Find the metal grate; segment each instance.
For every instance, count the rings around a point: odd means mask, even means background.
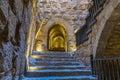
[[[120,58],[108,58],[104,59],[93,59],[91,60],[92,72],[93,75],[97,75],[98,76],[98,80],[120,80]]]

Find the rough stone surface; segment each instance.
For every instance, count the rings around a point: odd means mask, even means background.
[[[89,40],[77,47],[76,56],[79,55],[82,57],[83,55],[83,60],[85,56],[86,57],[85,64],[86,62],[88,66],[90,63],[90,57],[89,59],[90,55],[94,54],[92,55],[95,57],[97,56],[95,55],[99,52],[100,53],[98,50],[99,46],[102,45],[102,47],[99,49],[104,49],[102,48],[106,46],[103,46],[107,43],[106,41],[105,43],[105,38],[106,40],[107,41],[106,37],[111,35],[108,33],[112,33],[107,31],[108,30],[111,28],[112,31],[112,25],[111,25],[113,21],[109,22],[108,19],[109,19],[113,11],[117,6],[119,4],[120,0],[112,1],[114,0],[110,0],[106,1],[106,2],[102,11],[97,17],[97,21],[92,27],[92,33],[89,34]],[[103,32],[104,28],[105,29],[107,22],[108,21],[108,23],[111,23],[107,26],[109,26],[106,30],[105,32],[106,36],[104,35],[104,37],[102,37],[101,36]],[[101,39],[101,38],[104,38],[101,40],[104,40],[103,44],[102,41],[99,45],[99,43]],[[113,20],[115,18],[114,16]],[[103,54],[102,58],[104,56]],[[117,39],[116,40],[117,42]]]
[[[31,0],[0,0],[0,80],[18,80],[20,79],[19,74],[23,73],[24,69],[25,61],[25,53],[27,45],[28,45],[32,42],[30,40],[26,45],[27,39],[34,38],[35,34],[32,34],[32,30],[35,31],[35,26],[37,26],[37,30],[40,26],[40,25],[44,19],[47,19],[48,20],[54,17],[58,19],[62,19],[69,23],[74,29],[75,30],[77,30],[81,26],[85,24],[85,19],[88,14],[88,9],[91,5],[92,4],[91,0],[50,0],[52,1],[46,0],[38,0],[34,0],[34,2],[30,1]],[[89,36],[89,40],[77,47],[77,51],[73,54],[76,59],[85,63],[83,64],[89,65],[90,63],[90,56],[92,53],[95,57],[98,48],[99,40],[100,42],[100,37],[105,26],[106,22],[111,15],[113,11],[120,2],[120,0],[107,0],[106,5],[105,3],[104,8],[103,10],[97,18],[97,21],[92,28],[92,32]],[[32,27],[30,31],[29,36],[28,38],[29,27],[31,27],[32,25]],[[112,45],[110,40],[108,44]],[[117,38],[120,36],[112,36]],[[114,47],[115,46],[112,46],[112,50]],[[118,41],[119,41],[119,39],[115,39]],[[30,49],[31,47],[33,45],[30,45]],[[33,2],[33,7],[32,8],[32,4]],[[118,28],[118,26],[115,27]],[[119,43],[114,43],[117,44]],[[31,11],[32,9],[32,13]]]
[[[101,35],[98,45],[99,45],[97,49],[97,52],[96,57],[102,57],[106,58],[107,57],[111,58],[112,56],[112,58],[115,57],[119,57],[120,45],[119,41],[120,39],[119,40],[120,35],[119,37],[120,33],[119,35],[120,29],[120,23],[119,25],[120,19],[120,10],[119,12],[120,7],[120,3],[119,3],[112,13],[110,17],[107,21]]]
[[[73,23],[71,27],[74,27],[74,31],[75,30],[77,29],[85,23],[85,19],[88,14],[88,8],[89,8],[91,4],[91,0],[71,0],[73,1],[69,0],[64,1],[66,0],[57,0],[43,1],[39,0],[37,4],[37,10],[39,17],[38,21],[39,20],[40,23],[43,19],[49,19],[53,17],[57,17],[57,18],[59,17],[69,22],[69,23]]]
[[[67,37],[68,42],[67,49],[68,52],[75,51],[76,47],[76,41],[75,34],[74,34],[76,30],[78,30],[83,24],[84,26],[86,16],[88,15],[88,8],[91,6],[92,2],[91,0],[65,0],[67,1],[61,0],[49,0],[51,1],[47,0],[46,1],[44,0],[38,0],[40,1],[36,1],[36,7],[37,7],[34,11],[35,15],[34,16],[35,21],[34,19],[32,26],[31,27],[31,35],[30,33],[31,38],[30,38],[31,40],[29,42],[34,44],[29,44],[32,45],[28,48],[31,49],[37,50],[37,47],[38,49],[41,44],[41,51],[45,51],[43,52],[49,51],[48,48],[48,32],[50,28],[53,24],[57,22],[59,24],[61,24],[65,26],[66,27]],[[45,21],[45,25],[44,23]],[[37,35],[38,34],[40,35]]]
[[[0,41],[0,80],[19,80],[20,78],[20,74],[23,73],[25,65],[25,54],[27,46],[28,45],[30,44],[29,39],[34,37],[34,33],[33,35],[30,29],[30,32],[28,36],[28,33],[30,28],[32,25],[32,30],[35,30],[35,26],[39,26],[44,19],[50,19],[51,17],[60,18],[68,22],[74,29],[75,30],[81,26],[85,23],[85,18],[88,14],[88,8],[89,8],[91,4],[91,0],[57,0],[51,0],[50,2],[47,0],[6,0],[0,0]],[[27,41],[28,38],[28,43],[26,43]],[[38,24],[35,24],[36,23]]]
[[[30,0],[0,0],[0,80],[19,80],[20,78],[16,76],[20,76],[21,72],[22,74],[24,70],[25,60],[25,55],[26,47],[26,43],[28,32],[30,22],[31,10],[32,5]]]
[[[109,38],[107,37],[110,36],[111,31],[109,32],[108,30],[113,30],[113,27],[111,27],[115,25],[111,22],[115,22],[113,21],[110,22],[109,20],[114,11],[118,5],[120,0],[115,0],[117,1],[110,1],[106,2],[104,9],[97,18],[97,23],[93,26],[91,36],[92,34],[91,38],[92,37],[91,39],[92,43],[91,47],[92,46],[91,48],[93,49],[91,49],[94,56],[94,57],[98,55],[96,54],[101,52],[98,52],[98,49],[101,43],[100,42],[103,37],[102,36],[104,35],[104,39],[103,44],[106,45],[107,42],[105,42],[105,39]],[[107,29],[106,30],[107,26],[109,26],[109,28]],[[105,36],[104,34],[101,33],[105,33],[107,35]],[[104,47],[105,47],[105,46],[101,46]],[[108,9],[109,7],[109,11]]]

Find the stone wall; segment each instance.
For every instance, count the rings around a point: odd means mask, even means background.
[[[119,42],[120,38],[120,33],[119,35],[120,29],[120,10],[119,12],[120,6],[120,2],[115,8],[109,18],[106,22],[105,26],[100,37],[96,53],[97,53],[96,56],[97,57],[107,58],[106,57],[108,58],[113,57],[111,58],[115,57],[119,57],[120,53],[120,42],[119,44],[120,40]]]
[[[56,22],[63,24],[66,26],[68,34],[68,52],[75,51],[76,47],[76,43],[75,34],[74,35],[75,31],[77,31],[83,24],[84,26],[86,16],[88,15],[88,9],[92,3],[91,4],[91,0],[63,0],[41,0],[37,2],[37,10],[36,14],[37,12],[36,19],[37,23],[36,24],[36,32],[40,34],[40,33],[43,33],[40,35],[44,36],[38,40],[43,42],[39,42],[40,43],[42,43],[38,45],[42,45],[43,51],[48,51],[47,48],[47,36],[48,38],[47,34],[48,34],[47,32],[48,30],[51,26],[53,24]],[[45,24],[43,26],[41,25],[44,21],[45,20],[46,20]],[[38,41],[36,39],[35,42],[36,42]],[[33,43],[36,44],[39,44],[38,43]],[[40,30],[41,32],[39,32]],[[36,36],[36,33],[35,34]]]
[[[90,55],[93,54],[94,58],[96,56],[96,52],[98,47],[98,42],[99,44],[100,37],[105,26],[106,22],[111,15],[113,11],[116,7],[120,1],[120,0],[113,0],[115,1],[111,0],[107,0],[104,6],[104,8],[102,12],[97,16],[97,21],[94,25],[93,27],[92,25],[92,31],[89,35],[89,40],[85,42],[79,46],[77,48],[76,55],[75,53],[76,58],[78,58],[79,61],[79,57],[76,57],[79,55],[80,57],[81,59],[82,57],[83,62],[87,65],[91,64],[90,63]]]
[[[74,27],[74,31],[75,30],[81,26],[85,23],[85,19],[88,14],[88,9],[91,4],[91,0],[49,0],[51,1],[47,0],[41,0],[39,1],[38,1],[37,5],[37,9],[39,17],[39,22],[43,20],[44,19],[48,19],[53,17],[60,18],[65,20],[71,24],[71,28]]]
[[[99,38],[103,38],[101,36],[104,30],[108,23],[111,23],[109,22],[108,21],[112,14],[115,9],[120,2],[120,0],[113,1],[111,0],[109,2],[108,0],[104,6],[104,9],[97,18],[97,22],[92,28],[92,40],[91,38],[92,42],[92,48],[91,46],[92,50],[91,48],[92,52],[93,56],[94,54],[94,58],[96,56],[98,47],[99,47],[99,43],[101,39]],[[106,36],[105,38],[104,36],[104,39],[107,38],[108,35],[109,37],[109,33],[108,32],[107,30],[105,31],[107,35]],[[111,30],[109,29],[113,27],[111,26],[113,25],[109,24],[110,27],[108,29]],[[103,43],[104,45],[106,44],[104,43]]]
[[[25,61],[25,57],[26,45],[27,47],[26,43],[28,32],[30,24],[30,19],[32,12],[31,14],[32,1],[28,0],[0,0],[0,80],[19,80],[20,78],[21,73],[23,73],[24,69]]]

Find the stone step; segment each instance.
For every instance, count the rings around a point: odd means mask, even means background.
[[[79,70],[75,69],[77,70],[37,70],[31,71],[27,71],[25,74],[26,77],[39,77],[52,76],[83,76],[81,75],[86,76],[87,76],[91,75],[91,71],[89,70]]]
[[[75,69],[80,70],[84,70],[88,68],[84,66],[29,66],[29,69],[27,70],[77,70]]]
[[[29,60],[36,61],[78,61],[72,58],[41,58],[37,59],[33,58],[29,58]]]
[[[71,55],[69,54],[63,54],[65,55],[57,54],[52,55],[54,54],[36,54],[39,56],[47,56],[56,57],[60,57],[58,56],[63,57],[71,57]],[[35,54],[31,56],[37,55]]]
[[[80,63],[78,62],[63,62],[65,63],[61,62],[54,62],[56,61],[50,62],[48,62],[44,61],[46,62],[40,61],[42,62],[38,61],[36,62],[29,62],[29,64],[30,66],[35,65],[48,66],[52,66],[50,65],[54,66],[58,66],[69,65],[73,65],[80,66]]]
[[[31,55],[32,58],[75,58],[72,56],[68,56],[60,55],[62,56],[54,55]]]
[[[33,52],[33,55],[66,55],[71,56],[72,53],[68,52]]]
[[[62,57],[63,56],[68,57],[72,55],[68,54],[61,54],[63,55],[59,54],[35,54],[33,55],[44,56],[54,56],[52,57],[61,56]]]
[[[45,60],[38,61],[34,60],[29,62],[37,63],[35,62],[40,63],[48,63],[52,64],[59,63],[76,63],[80,64],[80,62],[76,61],[54,61],[56,60],[51,61],[47,60],[49,61]]]
[[[90,76],[61,76],[63,77],[59,76],[54,76],[50,77],[50,76],[43,77],[39,77],[35,78],[36,77],[31,77],[31,78],[23,76],[22,79],[23,80],[98,80],[94,77]]]
[[[50,52],[46,53],[34,52],[34,56],[33,54],[28,60],[29,60],[28,68],[25,74],[24,75],[25,77],[21,80],[98,80],[93,77],[89,75],[91,75],[91,70],[87,70],[89,69],[87,67],[74,59],[75,58],[71,56],[71,54],[64,52]]]

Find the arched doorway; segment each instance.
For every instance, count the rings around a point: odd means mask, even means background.
[[[59,51],[72,52],[76,50],[76,41],[75,43],[76,39],[75,38],[73,26],[72,26],[67,22],[63,19],[55,18],[53,16],[53,18],[47,21],[48,20],[43,20],[37,31],[36,31],[34,43],[33,42],[34,47],[33,45],[34,52],[44,52],[55,51]],[[59,44],[61,45],[58,45]]]
[[[53,24],[49,30],[48,33],[48,38],[47,43],[49,52],[50,51],[67,51],[67,32],[65,28],[63,28],[65,27],[59,24]]]

